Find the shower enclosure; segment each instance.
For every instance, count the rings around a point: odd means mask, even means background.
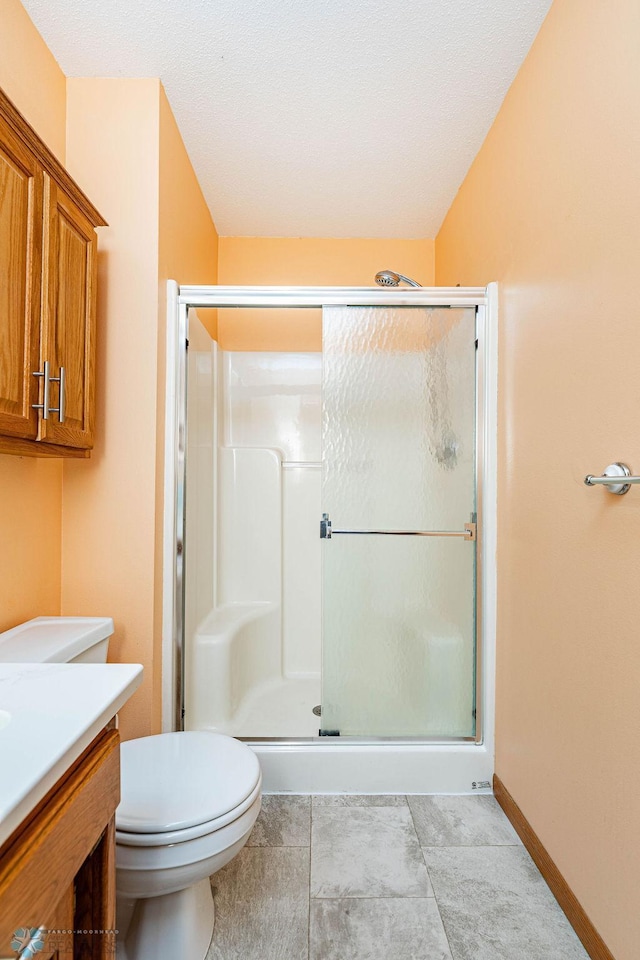
[[[467,792],[488,789],[493,771],[493,685],[495,497],[495,289],[253,288],[169,286],[167,453],[165,477],[165,590],[163,670],[165,726],[215,730],[248,740],[260,757],[267,789],[306,792]],[[217,349],[194,312],[207,307],[262,309],[267,324],[271,307],[322,309],[322,354],[238,353]]]

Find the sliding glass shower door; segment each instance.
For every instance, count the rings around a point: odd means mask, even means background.
[[[476,591],[476,351],[475,308],[375,307],[324,307],[323,313],[323,640],[322,734],[376,737],[473,737],[475,733]]]

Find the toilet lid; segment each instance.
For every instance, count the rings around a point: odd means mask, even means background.
[[[118,830],[134,833],[161,833],[188,828],[223,816],[244,802],[255,788],[260,778],[259,760],[249,747],[229,736],[207,732],[189,731],[151,736],[121,743],[121,802],[116,811],[116,826]]]

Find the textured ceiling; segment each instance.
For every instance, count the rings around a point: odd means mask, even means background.
[[[486,134],[550,6],[552,0],[406,0],[402,4],[381,0],[90,0],[22,0],[26,8],[67,76],[161,77],[220,235],[433,238]]]

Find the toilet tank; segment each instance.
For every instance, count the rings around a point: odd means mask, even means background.
[[[90,617],[37,617],[0,634],[0,662],[106,663],[109,639],[115,630],[112,618]]]

